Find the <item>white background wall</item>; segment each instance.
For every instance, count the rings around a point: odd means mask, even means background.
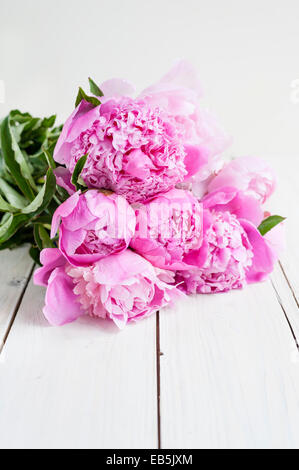
[[[0,0],[0,80],[4,80],[6,95],[4,104],[0,104],[0,117],[12,108],[18,107],[36,114],[45,115],[57,112],[60,122],[72,111],[78,85],[86,85],[89,74],[98,82],[114,76],[126,78],[134,82],[139,90],[156,80],[167,71],[175,58],[186,57],[199,69],[206,94],[205,101],[218,116],[223,125],[235,139],[230,154],[282,155],[292,154],[295,162],[299,153],[299,80],[295,91],[291,87],[299,77],[299,0],[115,0],[111,1],[97,0]]]

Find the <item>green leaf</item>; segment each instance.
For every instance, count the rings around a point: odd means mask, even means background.
[[[79,89],[75,104],[75,108],[76,107],[80,104],[82,100],[84,100],[90,103],[95,107],[99,106],[101,103],[96,97],[88,96],[80,86]]]
[[[1,244],[6,241],[14,235],[20,227],[24,225],[28,222],[29,218],[27,215],[21,214],[10,214],[9,218],[2,224],[0,226],[0,242]]]
[[[37,248],[39,247],[31,246],[30,251],[29,249],[29,254],[31,258],[32,258],[34,262],[40,266],[41,266],[40,259],[40,250]]]
[[[27,202],[27,200],[20,194],[2,178],[0,178],[0,191],[2,194],[12,206],[18,209],[22,209],[26,206]]]
[[[43,249],[43,245],[42,240],[40,236],[39,230],[40,226],[40,224],[35,224],[33,228],[34,239],[37,246],[40,251]]]
[[[40,224],[47,225],[51,226],[52,216],[42,214],[44,215],[41,215],[37,218],[32,220],[31,223],[34,224]]]
[[[16,212],[19,210],[17,209],[8,203],[0,196],[0,211],[5,212]]]
[[[89,79],[88,77],[90,87],[90,91],[93,95],[98,96],[100,97],[104,95],[103,93],[96,83],[89,77]]]
[[[32,230],[33,229],[29,228],[22,227],[22,229],[18,231],[6,241],[1,244],[0,245],[0,250],[9,249],[13,249],[17,247],[26,243],[31,243],[35,240],[33,240]]]
[[[54,126],[56,119],[56,115],[53,115],[48,118],[44,118],[42,121],[42,124],[41,124],[43,127],[50,128]]]
[[[45,157],[50,168],[52,168],[54,170],[56,167],[56,165],[52,155],[49,149],[44,148],[43,150],[44,152]]]
[[[2,121],[0,129],[1,143],[2,151],[5,163],[17,185],[24,195],[26,197],[31,201],[34,199],[34,193],[31,186],[23,174],[24,170],[24,158],[19,148],[16,156],[15,149],[17,149],[17,145],[10,128],[9,119],[9,115]],[[21,162],[22,168],[20,168],[19,162],[23,161]]]
[[[38,227],[40,239],[42,243],[42,248],[51,248],[55,247],[54,243],[52,242],[48,233],[46,229],[41,225],[38,226]]]
[[[14,152],[16,161],[19,165],[22,176],[25,178],[33,189],[36,190],[36,188],[33,177],[32,176],[32,171],[26,159],[17,142],[14,134],[12,129],[10,129],[11,133],[11,139],[12,149]]]
[[[72,184],[75,186],[77,191],[80,190],[85,190],[86,188],[78,182],[80,175],[85,165],[88,154],[87,154],[83,156],[78,160],[78,161],[73,172],[71,180]]]
[[[22,210],[22,214],[30,215],[30,217],[35,217],[46,209],[48,205],[51,201],[55,193],[56,189],[56,179],[51,168],[49,168],[46,177],[46,181],[42,188],[32,202]]]
[[[29,120],[31,120],[32,116],[31,117],[30,113],[22,113],[21,111],[17,110],[12,110],[10,113],[12,119],[17,122],[22,123],[22,122],[26,122]]]
[[[60,202],[61,203],[62,203],[70,197],[69,193],[63,188],[59,186],[57,186],[57,194],[56,194]]]
[[[272,215],[262,221],[263,222],[259,225],[258,229],[262,236],[263,236],[273,228],[280,223],[285,220],[285,218],[277,215]]]

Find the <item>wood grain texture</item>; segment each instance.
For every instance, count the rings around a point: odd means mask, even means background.
[[[157,444],[156,351],[155,316],[131,326],[120,332],[109,322],[85,317],[72,324],[56,328],[50,327],[42,316],[42,309],[45,289],[34,286],[31,281],[0,358],[0,447],[5,448],[98,448],[155,448]]]
[[[245,290],[211,296],[192,296],[160,315],[160,347],[164,354],[161,358],[161,428],[162,448],[291,448],[299,446],[299,365],[298,354],[292,334],[270,282],[248,286]]]
[[[299,350],[299,312],[297,303],[292,291],[289,283],[285,276],[280,263],[278,263],[275,267],[274,271],[271,275],[271,281],[278,300],[284,313],[286,317],[295,340]]]
[[[298,289],[299,285],[297,237],[298,232],[296,173],[299,159],[285,161],[276,157],[269,159],[279,174],[278,190],[269,206],[274,212],[286,216],[287,248],[268,282],[223,295],[189,297],[175,307],[160,311],[160,338],[160,410],[161,442],[163,448],[299,448],[299,358],[297,346],[299,341]],[[157,409],[156,324],[155,316],[128,328],[122,333],[109,323],[87,317],[61,328],[49,327],[41,314],[45,290],[34,286],[30,282],[0,357],[0,447],[42,448],[155,448],[158,442]],[[5,338],[10,327],[32,265],[25,247],[14,252],[1,252],[0,293],[1,300],[0,337]]]
[[[0,352],[2,347],[14,315],[21,296],[26,285],[27,280],[32,268],[33,263],[28,254],[28,245],[11,251],[7,250],[0,252],[0,297],[1,301],[0,316]]]
[[[286,237],[286,248],[281,257],[281,264],[285,277],[288,282],[293,295],[299,308],[299,276],[298,272],[299,260],[298,237],[299,229],[299,190],[298,185],[299,163],[299,155],[287,155],[285,156],[272,156],[268,158],[278,176],[278,186],[276,191],[269,201],[269,206],[273,213],[277,213],[288,218],[285,223]]]

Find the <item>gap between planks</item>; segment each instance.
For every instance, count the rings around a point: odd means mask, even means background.
[[[278,262],[272,274],[271,273],[270,281],[278,302],[286,320],[297,348],[299,352],[299,321],[298,302],[295,293],[283,267],[282,261],[278,261]]]
[[[162,449],[161,436],[161,405],[160,401],[161,389],[161,377],[160,358],[163,353],[161,353],[160,344],[160,314],[158,311],[156,314],[156,363],[157,385],[156,395],[157,403],[157,441],[158,449]],[[33,273],[35,265],[33,263],[28,276],[20,293],[11,318],[2,342],[0,346],[0,355],[6,342],[15,320],[22,302],[25,293]],[[284,305],[279,292],[279,287],[273,279],[271,279],[271,284],[276,295],[277,300],[279,304],[290,329],[293,338],[299,351],[298,339],[292,322],[289,317],[287,309]],[[293,290],[280,261],[278,264],[281,275],[288,288],[288,290],[298,307],[298,303]]]
[[[295,291],[290,280],[288,278],[286,274],[286,272],[283,266],[281,261],[278,262],[283,275],[291,292],[295,302],[298,308],[299,308],[299,302],[296,296]]]

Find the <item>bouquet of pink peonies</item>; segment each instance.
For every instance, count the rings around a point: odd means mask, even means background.
[[[132,85],[122,80],[113,79],[105,82],[99,87],[90,79],[90,96],[80,88],[74,111],[64,125],[53,152],[46,152],[50,175],[55,174],[57,186],[51,193],[52,203],[42,207],[51,218],[51,233],[46,238],[46,246],[35,227],[35,243],[33,250],[42,249],[40,259],[41,267],[34,274],[35,284],[47,286],[44,313],[51,325],[63,325],[85,314],[113,320],[121,329],[128,323],[148,316],[187,294],[224,292],[266,279],[278,258],[283,243],[283,218],[264,212],[263,205],[275,189],[275,177],[269,166],[257,158],[243,157],[224,164],[220,157],[231,141],[210,114],[200,106],[201,89],[198,78],[191,66],[184,61],[180,61],[158,83],[146,89],[136,99]],[[49,228],[49,223],[37,218],[42,234]],[[35,215],[29,220],[35,226]]]

